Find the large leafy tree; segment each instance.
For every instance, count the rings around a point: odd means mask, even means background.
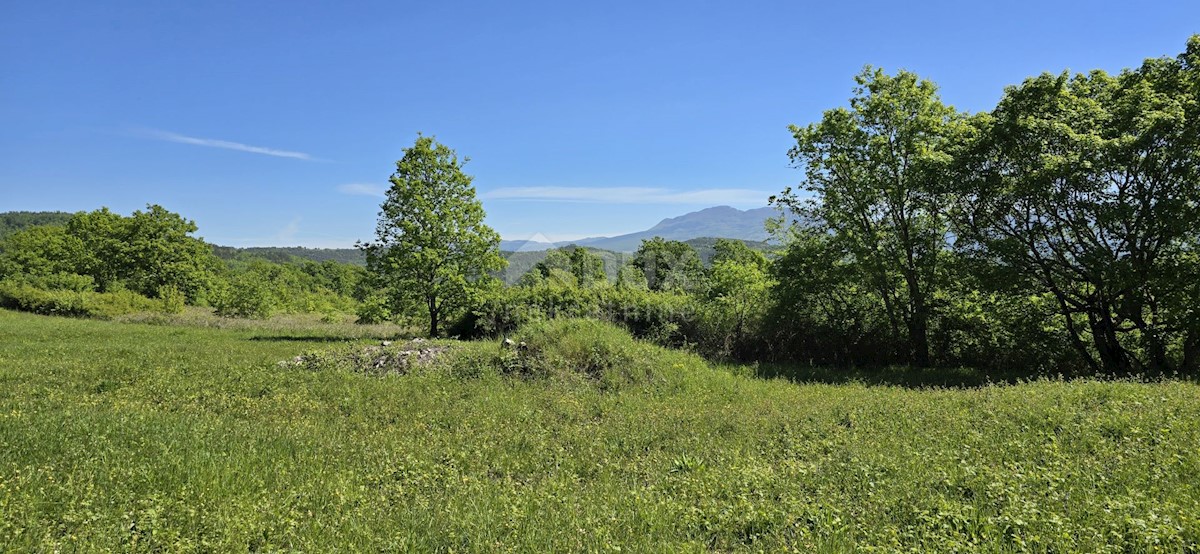
[[[805,172],[804,190],[811,194],[802,195],[789,188],[771,199],[832,236],[829,246],[841,250],[856,270],[858,281],[876,292],[883,303],[893,335],[907,335],[911,361],[919,366],[930,363],[929,328],[940,258],[947,243],[948,224],[942,206],[953,145],[967,128],[960,114],[940,101],[935,84],[903,70],[893,76],[869,67],[856,77],[857,86],[849,107],[827,111],[820,122],[803,127],[790,126],[797,144],[788,152],[794,164]]]
[[[891,362],[894,358],[896,335],[887,331],[888,323],[871,284],[862,282],[861,273],[839,248],[834,245],[835,238],[824,230],[798,226],[788,233],[786,250],[770,264],[773,285],[770,291],[770,305],[766,316],[769,338],[765,345],[772,356],[843,366],[862,363],[875,364]]]
[[[23,275],[38,277],[44,277],[56,274],[66,274],[78,272],[79,261],[83,258],[84,248],[78,237],[68,234],[65,227],[58,225],[38,225],[15,232],[0,242],[0,278]]]
[[[463,163],[453,150],[429,137],[419,136],[412,147],[406,148],[390,179],[391,185],[380,211],[376,231],[376,241],[357,245],[366,252],[368,269],[387,290],[395,311],[423,311],[428,317],[430,336],[438,336],[440,323],[446,315],[460,312],[468,307],[476,293],[495,284],[489,273],[503,268],[506,262],[499,252],[499,235],[484,223],[485,213],[472,184],[472,177],[463,172]]]
[[[136,211],[129,217],[122,220],[119,245],[119,257],[113,261],[129,288],[148,296],[157,296],[162,287],[176,287],[193,299],[209,288],[221,265],[209,245],[199,238],[191,235],[199,229],[195,223],[158,205],[149,205],[145,211]]]
[[[961,245],[994,262],[1002,272],[1052,294],[1073,345],[1094,370],[1111,373],[1195,371],[1200,361],[1200,337],[1197,242],[1200,232],[1200,36],[1192,37],[1186,52],[1179,57],[1147,60],[1140,68],[1114,76],[1098,71],[1085,75],[1045,74],[1008,89],[994,113],[975,122],[981,131],[969,158],[963,159]]]

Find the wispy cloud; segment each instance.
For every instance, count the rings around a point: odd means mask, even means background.
[[[358,195],[378,197],[382,198],[386,196],[387,187],[377,185],[356,183],[338,185],[337,190],[342,193],[349,195]]]
[[[509,187],[496,189],[480,194],[483,199],[509,199],[618,204],[687,204],[706,205],[721,204],[764,205],[771,192],[759,190],[730,188],[726,189],[704,189],[680,191],[661,188],[635,187],[571,187],[540,186],[536,187]]]
[[[277,149],[268,147],[248,145],[242,143],[224,140],[193,137],[167,131],[151,129],[142,129],[137,134],[152,139],[185,144],[226,149],[244,152],[278,157],[305,160],[314,160],[309,154],[301,152]]]
[[[296,236],[300,229],[300,225],[302,218],[299,216],[295,216],[290,222],[277,232],[275,237],[278,241],[285,242],[290,242],[294,241]]]

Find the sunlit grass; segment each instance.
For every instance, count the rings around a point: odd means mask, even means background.
[[[355,317],[351,314],[324,314],[310,313],[276,314],[266,319],[256,319],[221,317],[214,314],[211,308],[188,306],[180,314],[169,314],[142,312],[114,317],[117,322],[184,327],[195,327],[250,331],[271,334],[277,337],[309,337],[333,340],[364,338],[391,339],[402,337],[420,336],[420,329],[389,323],[363,325],[355,323]]]
[[[737,376],[690,356],[637,347],[638,356],[659,356],[667,366],[650,378],[607,389],[599,381],[431,370],[389,378],[277,365],[305,350],[334,347],[344,338],[336,326],[216,328],[193,325],[148,325],[63,319],[0,311],[0,544],[3,550],[362,551],[821,551],[1188,551],[1200,541],[1200,387],[1186,383],[1051,381],[958,390],[794,383]],[[482,365],[496,357],[496,344],[464,345],[462,354]]]

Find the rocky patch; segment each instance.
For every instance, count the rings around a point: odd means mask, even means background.
[[[451,346],[439,345],[430,345],[421,338],[403,342],[384,341],[379,344],[351,350],[306,352],[292,359],[280,362],[280,366],[300,367],[315,369],[344,368],[369,375],[382,376],[392,374],[406,374],[418,367],[427,365],[450,350]]]

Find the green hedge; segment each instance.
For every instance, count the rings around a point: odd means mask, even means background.
[[[43,288],[29,282],[13,279],[0,280],[0,307],[46,315],[52,315],[108,319],[125,314],[152,311],[162,311],[166,309],[163,302],[147,298],[131,291],[123,290],[101,293],[86,290],[54,289]]]

